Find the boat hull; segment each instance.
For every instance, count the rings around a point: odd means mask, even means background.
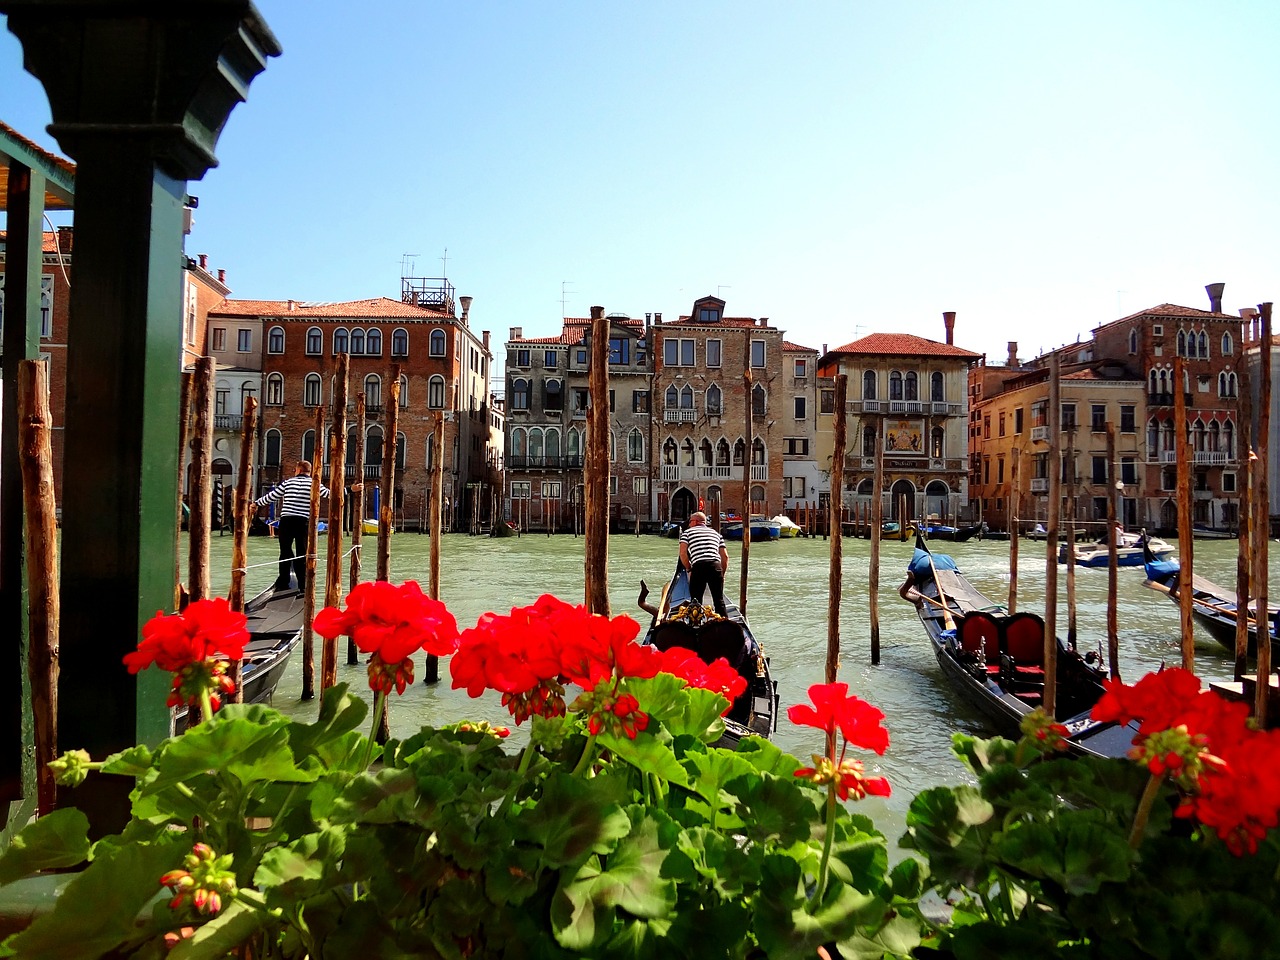
[[[1206,632],[1228,652],[1234,653],[1236,648],[1237,614],[1238,609],[1234,592],[1198,576],[1194,578],[1192,596],[1192,612],[1195,620],[1203,626]],[[1145,585],[1165,594],[1176,605],[1180,605],[1180,570],[1167,564],[1154,566],[1149,561],[1146,566],[1147,580]],[[1258,636],[1256,620],[1252,612],[1247,619],[1247,656],[1256,656]],[[1269,604],[1268,630],[1271,641],[1273,657],[1280,657],[1280,640],[1276,636],[1274,621],[1278,608]]]

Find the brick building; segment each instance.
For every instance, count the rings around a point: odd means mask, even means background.
[[[666,323],[656,314],[651,333],[654,369],[652,392],[656,425],[655,451],[659,464],[656,511],[661,520],[684,521],[702,501],[708,508],[718,497],[722,510],[774,515],[783,508],[784,438],[794,435],[793,369],[784,376],[783,331],[768,324],[768,318],[725,317],[725,301],[709,296],[695,301],[690,315]],[[743,471],[749,471],[749,502],[743,503]],[[745,374],[750,374],[750,389],[746,386]],[[749,415],[751,440],[747,441]]]
[[[808,502],[817,502],[818,491],[826,485],[817,461],[818,380],[817,372],[819,351],[783,340],[783,380],[788,392],[784,416],[782,497],[784,509],[795,511]]]
[[[498,456],[490,447],[488,375],[491,362],[487,330],[478,337],[469,327],[470,297],[458,298],[462,314],[456,315],[452,286],[445,281],[405,280],[401,300],[385,298],[321,304],[293,301],[227,300],[210,312],[211,329],[235,330],[238,342],[244,330],[256,331],[262,349],[262,442],[257,485],[260,490],[290,474],[296,459],[316,460],[316,413],[322,407],[331,418],[336,356],[349,355],[347,475],[352,482],[357,441],[365,446],[364,513],[372,515],[374,489],[380,474],[384,444],[396,442],[397,458],[394,512],[397,525],[413,528],[424,522],[430,485],[429,468],[436,454],[433,435],[436,412],[444,415],[444,492],[452,529],[466,528],[474,508],[487,520]],[[387,412],[394,366],[399,364],[401,389],[396,438],[387,436]],[[365,393],[366,423],[353,423],[356,396]]]
[[[885,430],[883,517],[898,520],[904,496],[908,520],[929,515],[956,521],[968,512],[968,371],[982,355],[953,345],[954,314],[946,314],[946,343],[910,334],[874,333],[828,352],[819,361],[818,373],[825,381],[820,387],[818,433],[818,463],[829,472],[833,454],[834,389],[829,379],[843,373],[847,378],[845,485],[841,500],[846,508],[867,509],[874,495],[875,439],[877,424]]]

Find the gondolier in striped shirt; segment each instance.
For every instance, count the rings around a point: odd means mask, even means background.
[[[728,555],[725,543],[720,533],[707,525],[705,513],[699,511],[692,514],[688,526],[680,538],[680,562],[688,573],[691,598],[700,603],[705,589],[710,587],[715,611],[722,616],[726,615],[723,591],[724,575],[728,567]]]
[[[290,587],[290,568],[291,564],[300,590],[304,590],[306,583],[306,553],[310,523],[310,511],[312,479],[312,464],[303,459],[297,463],[294,476],[284,480],[254,502],[255,507],[276,503],[280,504],[277,536],[280,546],[279,570],[274,589],[285,590]],[[329,490],[322,483],[318,490],[322,499],[329,496]]]

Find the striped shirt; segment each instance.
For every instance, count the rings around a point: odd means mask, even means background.
[[[266,494],[254,501],[255,507],[277,502],[281,502],[280,517],[310,517],[312,477],[304,475],[296,475],[281,482]],[[320,496],[326,499],[329,495],[329,491],[322,483],[319,488]]]
[[[719,564],[724,543],[722,536],[710,526],[703,525],[689,527],[682,532],[680,540],[687,546],[691,565],[704,561],[712,561]]]

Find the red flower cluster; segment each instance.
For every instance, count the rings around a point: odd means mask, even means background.
[[[830,734],[838,727],[847,743],[883,755],[889,744],[888,730],[882,725],[884,714],[879,709],[855,696],[848,696],[848,684],[839,682],[828,684],[815,684],[808,689],[813,706],[799,704],[788,707],[788,717],[794,724],[814,727]]]
[[[502,694],[502,701],[518,724],[532,716],[558,716],[566,713],[565,686],[571,682],[587,691],[573,706],[589,715],[588,728],[594,734],[605,728],[633,738],[649,721],[631,695],[618,692],[618,683],[626,677],[647,678],[669,671],[694,686],[710,689],[732,700],[745,689],[745,681],[723,658],[708,666],[689,651],[674,649],[662,653],[634,642],[639,630],[638,622],[627,616],[608,618],[590,614],[583,605],[571,605],[547,594],[529,606],[512,609],[510,615],[484,614],[474,628],[464,631],[450,665],[453,689],[465,688],[472,698],[492,688]]]
[[[372,690],[389,693],[393,689],[401,693],[412,680],[413,670],[411,655],[420,650],[438,656],[448,655],[456,651],[459,636],[455,619],[443,603],[426,596],[414,580],[397,586],[385,581],[371,581],[359,584],[346,596],[346,610],[325,607],[316,617],[313,626],[322,637],[333,639],[340,635],[348,635],[360,650],[372,655],[369,665],[369,679]]]
[[[1167,774],[1186,791],[1177,814],[1194,818],[1217,833],[1235,854],[1256,851],[1258,841],[1280,822],[1280,731],[1259,731],[1249,726],[1247,704],[1228,702],[1211,691],[1200,689],[1200,680],[1184,669],[1173,668],[1147,675],[1131,686],[1107,680],[1105,693],[1092,712],[1093,719],[1125,723],[1139,719],[1139,732],[1130,756],[1147,767],[1155,777]]]
[[[216,659],[241,659],[248,636],[246,615],[232,611],[224,598],[193,602],[180,613],[167,615],[159,611],[142,629],[142,639],[136,651],[126,655],[122,660],[132,674],[154,664],[167,671],[176,673],[193,664]]]

